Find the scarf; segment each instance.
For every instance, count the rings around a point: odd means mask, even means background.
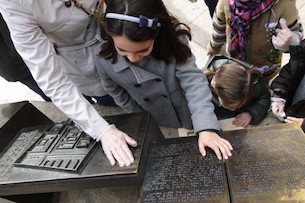
[[[229,50],[230,56],[240,60],[245,60],[246,54],[246,47],[245,49],[246,44],[245,39],[249,36],[250,30],[251,22],[261,16],[261,14],[265,12],[271,8],[273,4],[277,2],[276,0],[264,0],[260,2],[253,1],[243,2],[240,0],[229,0],[229,6],[230,16],[229,23],[230,21],[230,26],[231,42],[229,46]]]

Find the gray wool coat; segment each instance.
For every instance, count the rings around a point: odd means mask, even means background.
[[[97,59],[100,64],[98,72],[102,80],[102,84],[106,92],[113,97],[117,105],[121,107],[128,113],[146,110],[149,111],[158,124],[164,126],[178,128],[182,127],[190,129],[194,128],[194,132],[198,132],[204,130],[219,130],[217,119],[214,113],[214,107],[211,101],[212,97],[207,80],[201,70],[197,68],[194,56],[190,57],[185,64],[179,65],[174,62],[167,64],[163,61],[157,60],[150,56],[146,57],[140,61],[135,63],[131,63],[121,56],[118,56],[118,60],[115,64],[111,64],[111,61],[101,58]]]

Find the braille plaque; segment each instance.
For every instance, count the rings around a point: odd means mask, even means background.
[[[138,146],[134,148],[130,147],[135,159],[134,163],[127,167],[111,166],[109,161],[105,155],[99,142],[97,143],[80,130],[74,126],[66,123],[32,127],[22,129],[11,142],[10,147],[0,155],[0,196],[10,195],[53,192],[69,190],[111,186],[137,185],[141,184],[144,176],[150,141],[164,138],[160,130],[148,112],[138,112],[140,113],[124,114],[104,117],[107,121],[137,140]]]
[[[226,162],[228,178],[230,185],[231,196],[234,202],[305,202],[305,136],[302,130],[297,125],[283,124],[278,124],[265,127],[260,127],[253,129],[236,131],[231,133],[226,133],[226,138],[230,141],[234,148],[232,159]]]
[[[96,142],[92,139],[85,133],[78,128],[71,122],[64,123],[60,123],[49,126],[41,126],[42,129],[40,131],[41,135],[39,139],[15,162],[15,166],[26,167],[32,167],[40,169],[60,170],[70,172],[74,172],[76,173],[80,171],[84,165],[86,160],[92,152]],[[29,131],[27,128],[23,131]]]
[[[305,167],[305,137],[303,131],[297,126],[289,124],[277,124],[277,125],[222,132],[222,136],[230,141],[234,148],[232,157],[228,160],[224,162],[218,160],[212,150],[208,149],[207,156],[203,158],[199,152],[197,142],[198,137],[176,138],[154,142],[151,146],[146,172],[141,193],[141,198],[140,202],[150,203],[197,202],[266,202],[305,202],[305,175],[304,171]]]
[[[218,161],[212,151],[208,150],[207,156],[204,159],[199,152],[197,142],[198,137],[185,137],[183,138],[174,138],[159,142],[154,142],[151,146],[147,168],[141,194],[141,202],[153,203],[188,202],[214,202],[220,203],[229,201],[228,190],[226,180],[226,176],[222,161]]]

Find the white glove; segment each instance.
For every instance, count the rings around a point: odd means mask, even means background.
[[[128,136],[127,134],[119,130],[113,125],[109,125],[98,137],[99,138],[96,139],[101,141],[103,150],[108,159],[109,160],[111,165],[115,165],[115,161],[116,159],[120,167],[127,166],[134,162],[134,158],[127,144],[131,145],[132,147],[136,147],[137,145],[137,141]]]
[[[288,28],[286,20],[283,18],[282,17],[279,21],[281,29],[277,29],[275,30],[276,34],[276,37],[274,34],[272,37],[272,42],[274,47],[279,50],[285,52],[289,51],[289,46],[295,46],[299,45],[301,41],[301,37],[299,35],[292,31]]]
[[[278,117],[285,117],[286,115],[284,111],[284,107],[285,107],[286,100],[281,98],[272,97],[271,100],[272,101],[271,105],[271,109],[274,115],[276,115]]]

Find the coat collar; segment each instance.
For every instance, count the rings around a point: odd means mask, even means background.
[[[119,72],[129,67],[130,65],[131,64],[127,61],[126,61],[125,57],[119,56],[118,55],[118,59],[116,63],[114,64],[113,65],[113,69],[115,72]]]
[[[113,64],[113,69],[115,72],[119,72],[124,70],[128,68],[132,71],[138,83],[146,82],[146,81],[155,79],[159,78],[162,79],[161,77],[153,72],[141,67],[131,63],[126,60],[125,57],[119,56],[118,55],[118,59],[117,63]],[[159,66],[158,60],[156,60],[151,57],[144,57],[146,58],[142,59],[146,61],[141,61],[142,63],[146,63],[146,64],[151,62],[155,66]]]

